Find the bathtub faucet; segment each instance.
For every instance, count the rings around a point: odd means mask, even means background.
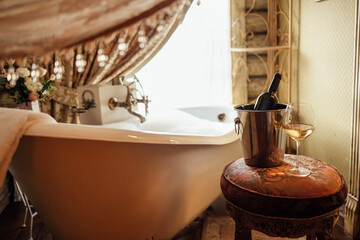
[[[136,106],[138,102],[139,103],[144,103],[145,107],[145,114],[149,113],[148,112],[148,105],[150,101],[147,96],[143,95],[141,99],[137,99],[132,93],[132,90],[136,90],[134,89],[133,89],[126,85],[127,89],[127,96],[125,101],[123,102],[119,102],[117,98],[113,97],[109,99],[108,103],[109,109],[113,110],[117,107],[122,107],[126,109],[129,113],[139,118],[141,123],[145,121],[146,119],[145,117],[138,113],[133,110],[133,106]]]
[[[133,99],[132,104],[134,105],[138,103],[144,103],[145,109],[145,115],[149,114],[148,113],[148,106],[150,102],[151,101],[147,98],[149,97],[144,95],[141,99],[137,99],[134,101]]]

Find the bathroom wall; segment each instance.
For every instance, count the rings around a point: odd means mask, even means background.
[[[345,179],[349,184],[349,174],[351,131],[352,105],[353,73],[355,0],[340,1],[336,0],[327,0],[319,2],[312,0],[302,0],[299,5],[294,4],[294,13],[299,13],[299,31],[294,33],[299,42],[299,46],[297,66],[297,77],[298,81],[297,92],[293,96],[298,95],[298,102],[309,102],[313,104],[316,120],[316,131],[300,145],[300,153],[325,161],[333,165],[344,175]]]

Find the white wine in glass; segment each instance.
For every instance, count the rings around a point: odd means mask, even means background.
[[[293,139],[300,142],[301,141],[310,135],[315,129],[316,128],[312,125],[310,124],[292,123],[294,124],[288,124],[284,126],[284,129],[287,134]]]
[[[310,104],[302,103],[294,103],[286,109],[286,116],[283,127],[288,136],[293,139],[296,143],[296,149],[295,166],[291,166],[284,169],[285,173],[291,175],[304,177],[310,175],[310,170],[305,168],[299,167],[298,154],[300,143],[306,138],[314,132],[315,128],[315,119],[314,114],[312,108]]]

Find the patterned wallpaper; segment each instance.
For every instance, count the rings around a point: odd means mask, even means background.
[[[328,0],[320,2],[316,2],[313,0],[300,0],[299,9],[294,8],[293,11],[299,11],[300,20],[299,41],[298,76],[298,97],[300,102],[309,102],[313,104],[316,120],[316,130],[309,138],[304,141],[300,147],[300,154],[307,155],[327,162],[333,165],[342,173],[349,185],[349,175],[351,132],[353,73],[354,39],[355,0],[347,0],[343,1],[333,0]]]

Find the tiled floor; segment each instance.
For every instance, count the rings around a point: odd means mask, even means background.
[[[232,219],[227,216],[213,211],[211,208],[181,231],[173,240],[232,240],[234,237],[234,223]],[[29,240],[29,227],[21,228],[25,209],[21,201],[15,203],[11,203],[3,212],[0,216],[0,240]],[[51,233],[46,228],[45,224],[40,219],[41,216],[36,216],[34,220],[34,229],[33,236],[34,240],[53,240]],[[334,240],[351,240],[351,238],[346,235],[341,227],[342,223],[341,222],[335,227]],[[253,232],[253,240],[284,240],[284,238],[272,238],[258,232]],[[31,224],[28,217],[27,225]],[[300,238],[301,240],[306,238]]]

